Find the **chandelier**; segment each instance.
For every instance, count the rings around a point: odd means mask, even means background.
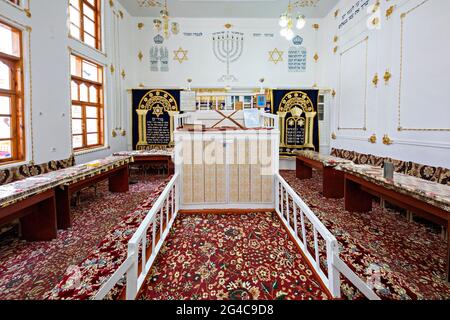
[[[299,30],[303,29],[306,24],[306,20],[304,15],[298,12],[294,12],[296,7],[316,7],[318,0],[299,0],[292,3],[290,0],[287,9],[280,17],[279,24],[282,28],[280,32],[280,35],[290,41],[294,38],[295,34],[293,28],[294,30],[294,25]]]
[[[176,36],[180,31],[179,24],[175,22],[170,23],[170,17],[167,2],[167,0],[164,1],[164,4],[156,0],[137,0],[140,7],[161,7],[160,16],[158,19],[154,19],[153,23],[155,31],[158,33],[162,32],[165,39],[169,38],[171,34]]]

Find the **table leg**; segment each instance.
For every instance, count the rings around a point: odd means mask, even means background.
[[[338,199],[344,197],[344,189],[345,173],[341,171],[336,170],[330,167],[324,167],[323,172],[323,194],[325,198]]]
[[[450,283],[450,220],[448,220],[447,231],[447,249],[448,253],[447,264],[447,282]]]
[[[37,204],[32,208],[30,213],[20,219],[21,223],[22,238],[26,241],[34,242],[35,241],[50,241],[57,238],[57,224],[56,209],[55,198],[53,194],[52,198],[48,198]]]
[[[345,179],[345,210],[352,212],[361,212],[359,213],[370,212],[372,209],[372,196],[368,193],[362,190],[359,184],[348,179]]]
[[[129,171],[128,166],[124,166],[123,169],[121,169],[113,173],[109,178],[109,192],[125,193],[129,191]]]
[[[312,177],[312,168],[306,165],[302,160],[298,159],[296,161],[296,176],[297,178],[302,180],[311,179]]]
[[[175,172],[174,165],[173,161],[170,158],[168,161],[168,174],[170,175],[174,175]]]
[[[56,197],[57,217],[58,229],[64,230],[70,228],[72,224],[70,212],[70,193],[67,187],[62,188],[56,188]]]

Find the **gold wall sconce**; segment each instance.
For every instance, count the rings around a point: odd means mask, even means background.
[[[386,17],[388,20],[393,13],[395,8],[395,7],[396,6],[393,6],[389,7],[386,11]]]
[[[374,84],[375,88],[378,86],[379,79],[378,74],[375,74],[374,79],[373,77],[372,83]]]
[[[377,138],[376,134],[374,134],[369,138],[369,142],[373,144],[375,144],[377,142]]]
[[[383,76],[386,85],[387,85],[392,77],[392,74],[387,70],[384,75],[384,78]]]
[[[386,134],[385,136],[384,134],[383,140],[383,144],[386,145],[392,145],[394,141]]]
[[[331,136],[332,139],[335,140],[337,139],[337,137],[336,133],[333,132]]]

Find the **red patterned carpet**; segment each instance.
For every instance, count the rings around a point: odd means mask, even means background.
[[[373,212],[365,214],[351,213],[344,211],[344,199],[333,200],[324,198],[321,193],[322,177],[315,171],[312,179],[302,181],[296,178],[294,171],[283,171],[282,175],[286,180],[310,207],[337,239],[341,249],[341,257],[363,280],[376,280],[377,271],[380,271],[380,280],[375,287],[377,294],[384,299],[450,299],[450,288],[445,279],[446,275],[445,270],[447,258],[447,244],[436,231],[423,224],[408,222],[404,216],[392,210],[383,209],[375,202]],[[360,293],[355,291],[354,287],[344,282],[342,288],[343,292],[348,299],[357,299],[362,298]]]
[[[157,197],[153,192],[166,184],[166,178],[160,177],[151,177],[145,180],[143,179],[136,184],[130,186],[130,192],[123,194],[116,194],[108,192],[107,183],[101,184],[96,198],[92,190],[83,192],[82,204],[72,210],[73,216],[73,227],[69,230],[58,232],[58,239],[51,242],[29,243],[20,240],[12,236],[7,237],[0,240],[0,300],[25,299],[42,299],[45,293],[52,289],[64,276],[67,270],[83,261],[92,251],[121,220],[147,199]]]
[[[268,300],[284,299],[295,300],[327,299],[327,295],[318,282],[295,245],[290,239],[276,214],[268,213],[242,215],[179,215],[173,228],[154,265],[139,297],[140,300]]]

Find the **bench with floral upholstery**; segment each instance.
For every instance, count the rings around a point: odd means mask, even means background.
[[[349,160],[356,164],[364,164],[382,167],[385,161],[389,161],[393,163],[395,168],[395,172],[405,174],[426,180],[443,184],[450,185],[450,169],[420,164],[408,161],[404,161],[386,157],[382,157],[369,154],[365,154],[353,151],[332,148],[331,155],[337,157]]]
[[[75,165],[75,160],[74,156],[67,159],[55,161],[55,160],[45,163],[38,165],[30,164],[26,164],[14,167],[9,167],[4,169],[0,169],[0,185],[4,185],[31,177],[37,176],[43,174],[71,167]]]

